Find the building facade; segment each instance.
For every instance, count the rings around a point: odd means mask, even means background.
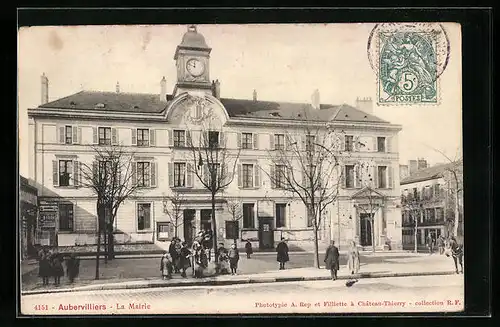
[[[423,169],[401,180],[402,203],[403,241],[403,248],[410,250],[415,249],[415,238],[416,240],[418,249],[425,249],[427,236],[431,233],[437,238],[441,235],[447,237],[453,234],[453,227],[455,219],[457,185],[454,177],[450,171],[456,170],[460,188],[462,173],[461,164],[451,163],[449,164],[442,164]],[[459,213],[459,222],[461,226],[458,230],[458,235],[463,235],[463,192],[459,191],[458,209]]]
[[[37,188],[30,184],[28,180],[24,177],[20,176],[20,231],[19,235],[21,254],[21,258],[25,259],[36,254],[35,243],[36,245],[36,239],[38,203],[37,196],[38,198],[38,192]]]
[[[92,147],[118,145],[134,153],[134,168],[143,187],[139,193],[127,199],[120,208],[114,226],[116,243],[160,243],[172,239],[175,229],[180,238],[190,241],[199,230],[211,228],[211,196],[194,174],[187,143],[196,141],[204,133],[233,153],[239,153],[233,182],[216,196],[217,236],[231,243],[236,231],[238,241],[251,240],[255,247],[272,248],[284,236],[292,247],[312,248],[313,230],[306,216],[305,206],[298,198],[276,187],[269,177],[274,169],[269,158],[269,151],[284,147],[284,134],[293,134],[299,143],[304,125],[326,130],[329,126],[343,131],[342,148],[350,154],[342,158],[341,170],[345,175],[338,198],[326,211],[319,234],[321,246],[334,239],[342,246],[352,239],[364,246],[372,246],[372,239],[368,236],[373,230],[375,246],[382,248],[390,241],[393,248],[401,247],[401,225],[399,179],[398,133],[402,128],[372,115],[371,99],[358,99],[360,109],[345,105],[320,104],[319,90],[313,94],[311,104],[259,101],[255,90],[251,100],[221,98],[221,83],[210,79],[210,63],[211,49],[195,26],[190,26],[175,50],[174,60],[177,67],[177,81],[171,93],[167,93],[166,79],[160,81],[159,94],[141,94],[121,93],[118,84],[116,92],[83,91],[55,101],[48,102],[48,78],[42,75],[42,105],[29,110],[30,154],[30,175],[40,186],[40,199],[45,207],[41,219],[46,222],[46,237],[52,245],[62,246],[95,244],[97,224],[95,195],[81,184],[81,164],[90,164],[95,156]],[[164,200],[174,192],[183,194],[182,223],[177,229],[164,208],[170,204]],[[375,177],[367,184],[358,182],[354,168],[360,161],[370,161]],[[240,202],[238,229],[232,228],[235,224],[227,205],[228,200]],[[370,197],[379,204],[373,212],[373,222],[362,213]],[[211,128],[204,128],[208,120]]]

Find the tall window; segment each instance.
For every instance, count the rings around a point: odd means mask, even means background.
[[[286,204],[276,204],[276,214],[275,212],[276,220],[276,227],[278,228],[287,226],[286,225]]]
[[[59,186],[68,186],[73,185],[73,164],[72,160],[59,160]]]
[[[345,138],[345,151],[353,151],[354,147],[354,140],[352,135],[346,135]]]
[[[174,187],[185,187],[186,185],[186,177],[185,179],[186,171],[186,164],[184,163],[174,163]]]
[[[312,151],[314,150],[315,136],[313,135],[306,135],[306,151]]]
[[[185,131],[183,130],[174,130],[173,134],[174,140],[174,147],[184,147],[185,145]]]
[[[74,217],[73,208],[73,204],[71,203],[63,203],[59,204],[59,230],[62,231],[73,231],[73,221]]]
[[[72,144],[72,126],[65,126],[65,144]]]
[[[385,146],[386,138],[384,137],[377,137],[377,151],[380,152],[384,152],[386,151]]]
[[[285,138],[284,134],[276,134],[275,136],[274,134],[275,143],[274,141],[274,146],[275,150],[284,150],[285,148]]]
[[[386,188],[387,186],[387,167],[385,166],[378,166],[378,188]]]
[[[243,164],[242,167],[242,179],[243,187],[246,188],[250,188],[254,187],[253,180],[253,164]]]
[[[243,228],[255,228],[254,209],[254,204],[250,204],[246,203],[244,204],[243,205]]]
[[[138,186],[143,187],[149,187],[150,185],[150,162],[137,162],[137,182]]]
[[[345,168],[345,178],[346,188],[354,188],[355,184],[354,175],[354,165],[346,165]]]
[[[149,146],[149,129],[137,129],[137,146]]]
[[[275,168],[275,187],[280,189],[285,188],[286,184],[285,174],[286,172],[286,167],[283,165],[276,165]]]
[[[149,203],[139,203],[137,209],[137,228],[139,231],[143,230],[147,230],[151,228],[151,204]]]
[[[111,145],[111,128],[109,127],[99,127],[99,145]]]
[[[440,186],[439,184],[435,184],[434,187],[434,197],[437,199],[439,199],[441,195],[440,192]]]
[[[208,134],[209,147],[211,148],[215,148],[219,147],[219,132],[215,131],[209,131]]]
[[[238,239],[239,237],[239,221],[227,220],[225,222],[226,239]]]
[[[444,221],[444,209],[442,208],[436,208],[436,220],[440,222]]]
[[[251,133],[242,133],[242,144],[241,144],[243,149],[252,149],[253,147],[253,134]]]

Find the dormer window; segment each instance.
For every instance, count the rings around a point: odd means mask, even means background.
[[[97,108],[104,108],[107,106],[103,103],[98,103],[94,106]]]
[[[76,103],[73,101],[71,101],[70,104],[72,106],[76,106]]]

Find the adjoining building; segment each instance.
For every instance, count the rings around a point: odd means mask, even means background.
[[[413,250],[415,246],[415,234],[416,232],[417,247],[420,249],[425,249],[427,236],[431,233],[437,238],[440,235],[447,237],[453,233],[453,227],[455,219],[455,212],[458,208],[459,214],[459,219],[458,236],[463,235],[463,192],[461,191],[463,166],[461,161],[446,164],[442,164],[419,170],[415,173],[401,180],[402,212],[403,231],[402,229],[403,248],[409,250]],[[456,192],[458,188],[458,206],[456,206],[457,201]],[[456,172],[457,179],[455,180],[454,172]]]
[[[20,202],[19,213],[20,221],[19,228],[20,226],[19,235],[20,247],[21,251],[20,253],[23,260],[32,256],[36,255],[36,250],[35,246],[36,242],[37,215],[38,209],[38,192],[37,188],[29,183],[28,179],[20,175]]]
[[[118,84],[116,92],[84,91],[48,102],[48,76],[42,76],[42,105],[28,110],[30,141],[30,175],[41,187],[40,200],[45,209],[41,213],[43,221],[50,223],[44,228],[49,244],[60,246],[95,244],[97,223],[95,196],[81,185],[80,167],[82,163],[91,163],[94,157],[89,145],[120,145],[134,152],[134,166],[143,187],[141,194],[129,199],[121,206],[114,226],[116,243],[162,242],[174,236],[173,223],[163,209],[165,197],[176,191],[184,195],[182,226],[177,229],[177,235],[189,242],[200,229],[211,229],[211,206],[210,195],[192,173],[191,163],[185,160],[187,139],[202,132],[199,125],[208,114],[220,123],[221,129],[209,131],[209,138],[240,154],[234,181],[216,199],[217,234],[219,238],[231,242],[235,231],[240,244],[248,238],[259,248],[273,248],[282,237],[288,238],[291,247],[312,248],[313,229],[307,217],[303,203],[272,183],[268,175],[274,170],[269,159],[269,151],[286,146],[283,133],[295,133],[306,125],[326,129],[328,125],[345,132],[342,147],[351,154],[341,160],[345,177],[338,200],[326,211],[320,233],[322,247],[333,238],[343,247],[351,238],[368,247],[372,245],[372,230],[376,248],[384,248],[389,240],[393,249],[401,247],[401,218],[400,209],[398,136],[401,126],[392,124],[373,115],[372,100],[368,98],[357,98],[357,106],[321,104],[319,91],[314,92],[311,103],[276,102],[259,100],[255,90],[251,100],[221,97],[221,83],[210,79],[210,63],[211,49],[195,26],[190,26],[175,50],[174,58],[177,68],[177,81],[171,94],[167,93],[166,78],[159,82],[159,94],[135,94],[120,92]],[[357,182],[354,166],[362,160],[373,162],[372,183],[368,186]],[[225,205],[228,197],[241,203],[241,220],[237,221],[238,229],[233,228],[232,218]],[[380,208],[374,212],[374,224],[361,210],[368,202],[370,195]],[[204,106],[193,104],[192,98],[200,99]],[[306,135],[297,135],[298,141]]]

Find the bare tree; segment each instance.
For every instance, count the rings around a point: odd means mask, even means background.
[[[417,236],[418,224],[423,206],[419,201],[420,200],[412,195],[408,194],[409,195],[401,195],[401,202],[404,215],[408,215],[409,221],[413,223],[414,233],[414,252],[417,253],[418,251],[418,241]]]
[[[95,279],[99,279],[99,263],[101,239],[101,234],[104,234],[104,238],[108,240],[105,259],[106,260],[114,258],[114,246],[113,227],[115,223],[118,210],[125,200],[139,191],[139,185],[132,180],[136,177],[136,173],[133,168],[133,154],[127,151],[119,145],[99,146],[90,145],[91,148],[95,155],[92,164],[88,164],[80,162],[81,185],[90,189],[97,197],[97,201],[96,205],[98,218],[97,239],[96,270],[96,274]]]
[[[217,226],[215,214],[216,195],[223,192],[225,188],[231,184],[235,176],[235,170],[239,156],[240,150],[233,151],[226,147],[226,140],[221,126],[211,125],[211,116],[207,116],[207,119],[200,124],[202,130],[192,131],[188,131],[188,136],[186,141],[186,145],[189,150],[191,163],[187,169],[194,174],[202,186],[210,192],[212,210],[211,214],[212,242],[213,249],[217,250]],[[215,263],[218,264],[218,259],[215,255]],[[198,138],[192,137],[198,133]]]
[[[231,200],[227,200],[226,204],[228,211],[231,215],[233,224],[235,224],[235,229],[238,233],[233,235],[233,239],[235,246],[237,243],[237,238],[239,238],[239,222],[243,217],[241,201],[239,201],[235,199]]]
[[[270,178],[273,188],[281,189],[299,198],[305,206],[309,226],[313,227],[314,239],[314,266],[319,268],[319,256],[318,231],[321,226],[323,213],[327,207],[337,199],[342,172],[340,170],[341,136],[332,129],[317,125],[311,122],[300,127],[295,135],[289,133],[284,135],[284,140],[278,139],[274,140],[274,149],[269,150],[269,155],[271,162],[271,169],[265,172]]]
[[[165,196],[163,200],[164,209],[164,213],[169,217],[172,224],[174,228],[174,236],[178,237],[178,228],[183,225],[183,211],[182,209],[187,202],[185,197],[181,193],[174,190],[171,196]]]

